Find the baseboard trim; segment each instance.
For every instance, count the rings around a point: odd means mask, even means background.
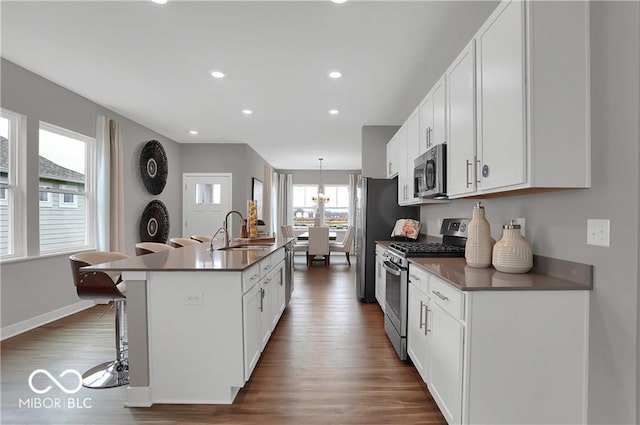
[[[0,340],[4,340],[28,331],[43,325],[65,317],[94,306],[95,302],[88,300],[84,300],[55,310],[17,323],[0,328]]]

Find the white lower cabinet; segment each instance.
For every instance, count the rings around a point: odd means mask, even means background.
[[[409,296],[408,301],[407,343],[407,352],[417,370],[424,381],[428,381],[429,345],[427,326],[428,302],[428,296],[419,289],[415,284],[410,282],[408,289]]]
[[[243,296],[243,325],[244,358],[245,378],[245,382],[248,380],[256,365],[260,356],[261,351],[260,340],[260,314],[262,289],[261,285],[256,285]]]
[[[284,263],[279,252],[275,252],[271,258],[267,258],[257,265],[243,272],[243,282],[250,282],[243,288],[251,288],[243,294],[243,325],[245,382],[249,379],[262,353],[286,306],[284,282]]]
[[[409,355],[445,418],[449,424],[557,424],[561,423],[582,424],[587,423],[587,405],[589,290],[476,290],[462,291],[430,272],[412,263],[409,268],[407,348]]]
[[[440,407],[443,414],[450,424],[461,423],[462,401],[463,344],[464,330],[464,325],[458,321],[435,302],[431,302],[428,317],[428,330],[430,338],[430,344],[433,348],[430,353],[429,360],[429,371],[428,386],[436,402]]]
[[[378,303],[383,311],[385,310],[386,294],[386,272],[383,265],[385,260],[383,255],[387,250],[377,244],[376,249],[375,286],[375,296]]]

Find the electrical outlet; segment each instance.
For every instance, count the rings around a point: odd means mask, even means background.
[[[602,219],[587,219],[587,245],[610,247],[610,220]]]
[[[522,236],[525,237],[526,237],[525,226],[525,218],[516,218],[515,220],[516,224],[519,224],[520,226],[520,231]]]
[[[185,296],[184,300],[184,304],[187,305],[202,305],[204,302],[204,294],[202,293],[190,293]]]

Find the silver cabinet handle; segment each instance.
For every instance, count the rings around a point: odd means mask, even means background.
[[[441,299],[445,301],[447,301],[450,299],[438,291],[432,291],[433,294],[437,296]]]
[[[391,174],[392,163],[390,162],[388,162],[388,174]]]
[[[476,160],[475,162],[477,163],[476,172],[476,183],[478,184],[480,183],[479,176],[480,174],[478,170],[480,170],[480,160]]]
[[[472,184],[472,182],[470,180],[470,173],[469,168],[472,164],[473,163],[468,160],[466,160],[466,187],[469,188]]]
[[[431,147],[433,146],[432,139],[432,129],[430,126],[428,129],[428,143],[429,147]]]
[[[271,282],[272,279],[270,277],[268,280],[267,278],[264,282],[265,285]]]
[[[420,303],[420,316],[419,325],[419,329],[422,329],[424,325],[426,328],[426,320],[423,324],[423,307],[427,307],[426,306],[421,300]]]
[[[264,302],[263,304],[264,296],[264,288],[260,288],[260,311],[263,312]]]
[[[250,280],[254,280],[258,278],[259,276],[259,274],[257,273],[253,275],[250,279]]]
[[[265,268],[265,270],[269,270],[272,266],[273,265],[266,265]]]
[[[428,326],[428,317],[430,310],[426,304],[425,307],[426,310],[425,315],[425,331],[424,335],[426,336],[431,330]]]
[[[409,274],[410,278],[416,281],[420,282],[421,280],[420,278],[413,274]]]

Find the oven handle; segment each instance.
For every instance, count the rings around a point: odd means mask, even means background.
[[[395,276],[401,276],[401,269],[390,261],[384,261],[383,266],[387,271]]]

